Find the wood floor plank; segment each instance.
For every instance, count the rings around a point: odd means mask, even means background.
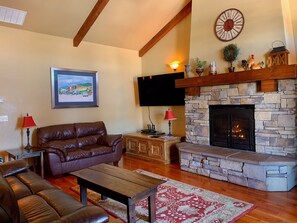
[[[294,187],[290,192],[266,192],[245,187],[217,180],[180,170],[178,162],[176,163],[165,165],[146,161],[124,155],[122,159],[119,163],[119,167],[131,170],[141,169],[167,177],[179,181],[198,187],[218,193],[255,204],[255,208],[236,222],[241,223],[275,223],[279,222],[284,223],[297,223],[297,187]],[[70,175],[66,175],[61,178],[46,177],[49,181],[63,190],[77,198],[79,201],[79,195],[70,190],[70,187],[77,185],[76,178]],[[116,220],[111,217],[111,221]]]

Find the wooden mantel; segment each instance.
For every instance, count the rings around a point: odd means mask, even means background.
[[[291,65],[280,65],[261,69],[244,71],[206,76],[196,77],[181,79],[177,79],[175,82],[175,88],[187,88],[187,94],[190,96],[200,96],[200,87],[206,86],[225,85],[244,83],[255,82],[257,83],[257,90],[264,92],[270,92],[277,91],[277,80],[284,79],[292,79],[297,78],[296,74],[297,64]]]

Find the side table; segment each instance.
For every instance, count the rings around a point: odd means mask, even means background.
[[[43,156],[44,150],[40,150],[37,148],[32,148],[31,151],[28,151],[24,149],[16,149],[8,150],[6,151],[8,155],[8,161],[10,161],[12,159],[16,160],[21,159],[26,159],[31,158],[40,157],[40,174],[43,179],[44,177],[44,160]],[[35,166],[35,162],[33,166],[34,168],[35,173],[36,171]]]

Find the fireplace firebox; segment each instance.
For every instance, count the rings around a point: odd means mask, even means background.
[[[250,151],[255,151],[255,124],[254,115],[255,105],[211,105],[209,108],[210,141],[210,145]]]

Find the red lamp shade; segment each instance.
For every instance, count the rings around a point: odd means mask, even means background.
[[[176,120],[176,118],[172,110],[170,109],[168,109],[165,114],[164,120]]]
[[[23,128],[28,128],[36,126],[36,123],[34,121],[32,116],[28,116],[28,115],[24,117],[23,122]]]

